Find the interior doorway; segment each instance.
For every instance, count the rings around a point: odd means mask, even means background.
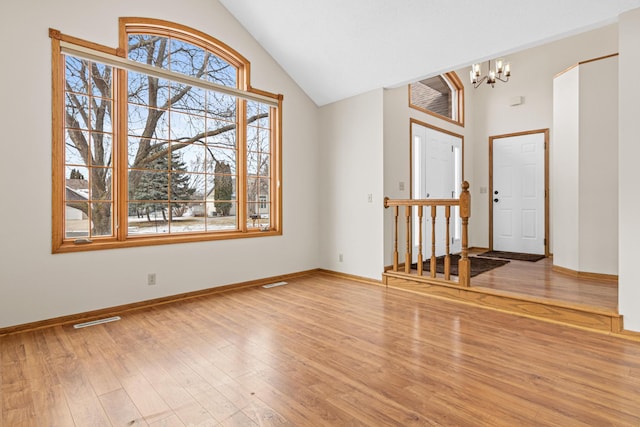
[[[436,127],[416,120],[411,119],[411,150],[410,155],[411,163],[411,199],[444,199],[459,198],[463,176],[463,136]],[[436,219],[436,235],[435,244],[436,256],[444,255],[446,251],[446,225],[444,207],[438,207]],[[451,210],[450,225],[450,253],[461,252],[461,223],[458,206]],[[423,211],[423,223],[422,238],[423,254],[430,256],[431,250],[431,212],[428,208]],[[419,241],[419,221],[414,220],[412,226],[412,262],[417,262],[417,257]],[[418,219],[416,206],[413,213],[413,218]]]
[[[493,136],[489,137],[489,250],[549,255],[549,218],[548,155],[549,129],[536,130]]]

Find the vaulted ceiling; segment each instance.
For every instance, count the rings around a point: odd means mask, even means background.
[[[640,6],[639,0],[414,0],[221,0],[223,4],[313,100],[319,106],[382,87],[392,87],[537,45],[614,22],[621,13]]]

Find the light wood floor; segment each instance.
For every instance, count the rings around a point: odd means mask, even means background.
[[[618,313],[618,284],[610,280],[605,280],[577,277],[553,270],[553,258],[546,258],[536,262],[532,262],[511,260],[505,265],[471,278],[471,287],[505,292],[520,296],[525,296],[538,298],[549,301],[581,305],[607,311]],[[487,250],[471,250],[470,255],[474,257]],[[457,276],[451,276],[452,281],[457,282]],[[427,270],[423,275],[429,275]],[[411,272],[417,274],[416,269]],[[438,278],[444,275],[438,274]]]
[[[535,262],[517,261],[513,260],[501,267],[481,274],[471,279],[471,286],[511,292],[518,294],[575,304],[579,304],[616,312],[618,308],[618,284],[610,281],[586,278],[578,278],[552,270],[553,264],[551,257]]]
[[[334,426],[338,425],[389,426],[453,425],[458,426],[640,426],[640,343],[418,295],[317,273],[289,281],[288,285],[268,289],[256,288],[214,295],[124,314],[121,321],[78,330],[62,326],[0,337],[0,426],[7,426],[282,426]]]

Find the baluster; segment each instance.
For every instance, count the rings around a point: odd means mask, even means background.
[[[470,286],[470,260],[468,257],[468,222],[470,215],[470,207],[471,205],[470,194],[468,190],[469,186],[469,182],[465,181],[462,184],[463,191],[460,195],[460,215],[462,224],[461,249],[461,257],[458,264],[459,272],[459,284],[466,287]]]
[[[436,242],[435,244],[436,238],[436,233],[435,229],[436,223],[436,206],[432,204],[431,209],[431,217],[432,221],[431,228],[431,248],[430,271],[430,276],[435,279],[436,276]]]
[[[398,271],[398,215],[399,211],[398,210],[398,206],[394,206],[394,241],[393,264],[393,271],[396,272]]]
[[[445,280],[450,280],[450,210],[451,212],[450,206],[446,205],[445,208],[446,232],[446,239],[444,265],[444,276]]]
[[[417,266],[417,274],[422,276],[423,272],[423,254],[422,250],[423,240],[423,207],[421,204],[418,208],[419,233],[418,245]]]
[[[406,241],[405,264],[405,273],[410,273],[411,265],[411,253],[410,249],[411,235],[410,224],[411,210],[411,206],[405,206],[406,226]]]

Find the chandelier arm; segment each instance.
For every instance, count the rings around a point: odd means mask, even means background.
[[[503,79],[496,75],[496,80],[499,80],[506,83],[507,82],[509,81],[509,77],[508,77],[505,79]]]
[[[484,76],[473,85],[476,90],[480,85],[486,81],[487,81],[488,77],[489,76]]]

